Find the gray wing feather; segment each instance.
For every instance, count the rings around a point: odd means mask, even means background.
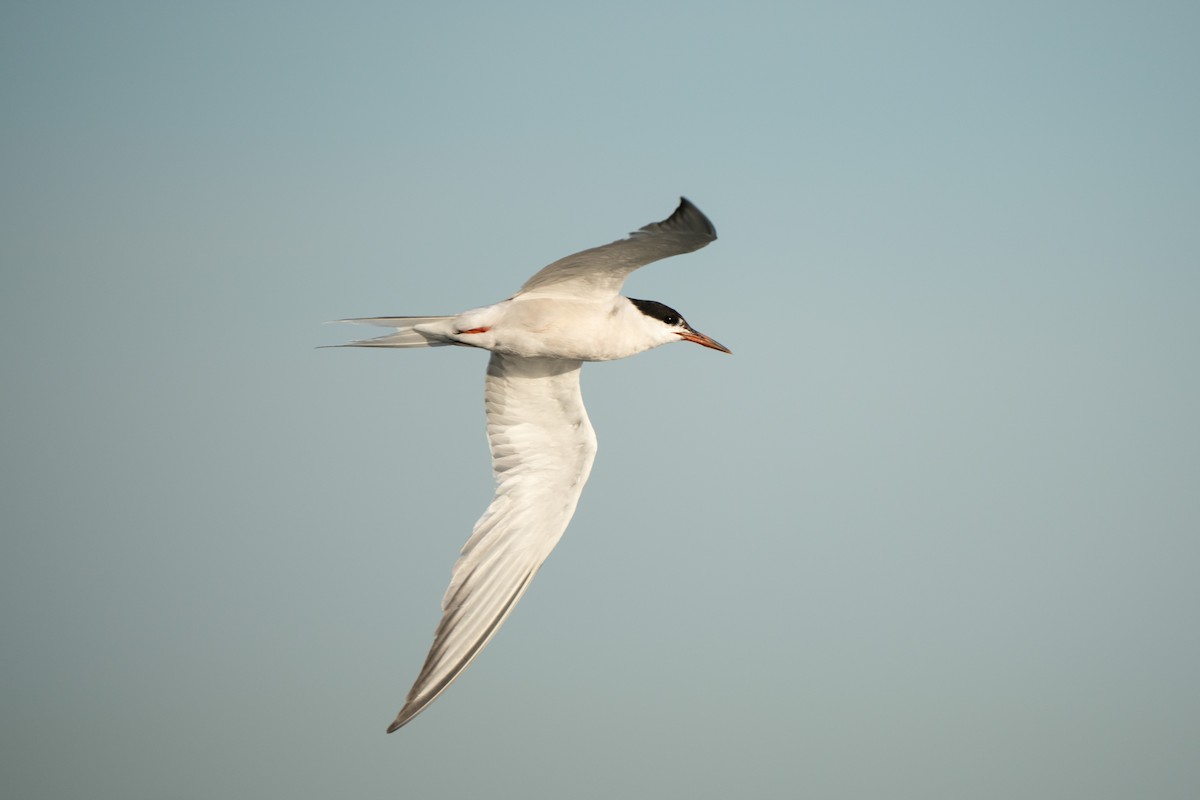
[[[582,401],[579,385],[580,362],[551,359],[532,359],[493,354],[489,363],[485,392],[488,434],[497,488],[492,503],[477,523],[456,564],[442,604],[443,612],[427,659],[389,733],[407,723],[443,692],[484,648],[529,586],[531,580],[561,537],[571,519],[595,456],[596,440]]]
[[[581,296],[587,295],[618,294],[628,275],[638,268],[661,259],[694,251],[717,239],[715,227],[698,208],[685,198],[681,198],[679,206],[667,220],[647,225],[624,239],[567,256],[543,268],[525,283],[518,295],[533,294]]]

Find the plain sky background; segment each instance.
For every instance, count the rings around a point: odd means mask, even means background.
[[[0,358],[3,404],[0,422],[0,795],[14,800],[341,797],[1194,798],[1200,795],[1200,9],[1191,2],[639,3],[313,3],[5,2],[0,9]],[[316,350],[363,332],[323,321],[358,315],[449,313],[505,298],[543,264],[667,216],[684,193],[714,220],[718,243],[634,274],[626,293],[670,303],[736,355],[680,345],[583,370],[584,390],[601,449],[573,525],[504,629],[462,679],[408,728],[384,735],[427,651],[452,561],[492,492],[482,415],[483,352]]]

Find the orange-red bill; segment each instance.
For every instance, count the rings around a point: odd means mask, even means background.
[[[688,331],[678,334],[685,340],[716,350],[729,354],[733,352],[713,339],[703,334],[696,331]]]

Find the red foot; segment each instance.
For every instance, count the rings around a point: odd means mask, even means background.
[[[479,327],[468,330],[459,331],[460,334],[476,334],[488,332],[490,329],[490,327]]]

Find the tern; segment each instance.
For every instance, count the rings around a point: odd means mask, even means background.
[[[730,354],[731,350],[691,327],[678,312],[662,303],[620,296],[623,283],[633,271],[654,261],[700,249],[717,238],[713,225],[697,207],[683,197],[669,218],[643,227],[625,238],[562,258],[537,272],[509,299],[452,316],[358,318],[344,321],[394,328],[397,332],[340,346],[406,348],[458,345],[490,350],[484,397],[496,492],[463,548],[442,601],[442,615],[426,660],[388,734],[404,726],[447,689],[485,647],[512,610],[569,525],[596,454],[596,438],[580,395],[581,362],[624,358],[672,342],[687,341]]]

